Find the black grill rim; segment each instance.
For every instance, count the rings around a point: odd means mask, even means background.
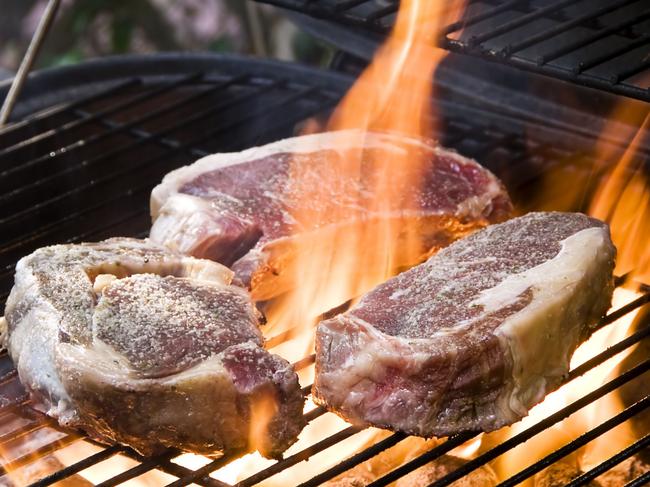
[[[206,476],[212,471],[243,454],[239,452],[212,462],[202,469],[192,471],[170,461],[178,452],[174,451],[156,458],[144,458],[125,447],[113,446],[67,467],[33,484],[39,486],[47,485],[80,471],[97,462],[119,453],[126,455],[138,461],[138,465],[101,484],[113,485],[156,468],[180,478],[169,485],[186,485],[193,481],[201,485],[216,485],[223,487],[228,485]],[[342,431],[325,437],[321,441],[241,482],[240,487],[252,485],[254,480],[280,469],[308,458],[316,452],[335,445],[338,440],[358,432],[358,428],[350,427]],[[404,439],[404,435],[397,433],[343,461],[338,465],[302,485],[314,486],[342,472],[377,454]],[[311,79],[320,76],[321,72],[310,68],[299,68],[302,77],[289,75],[297,91],[309,92],[309,87],[318,81],[323,90],[332,90],[333,94],[339,87],[347,87],[351,80],[343,75],[325,73],[325,78]],[[631,346],[650,334],[650,327],[646,327],[571,372],[569,380],[585,372],[603,360]],[[453,437],[448,441],[423,455],[416,461],[425,463],[461,444],[476,434],[465,433]],[[601,327],[610,324],[619,317],[650,302],[650,289],[645,289],[645,295],[613,312],[601,322]],[[160,67],[161,56],[137,56],[120,65],[130,77],[136,71],[143,71],[138,62],[152,63]],[[239,62],[239,58],[232,56],[208,56],[199,56],[203,61],[227,58],[236,65],[239,73],[257,67],[257,61],[245,59]],[[85,65],[50,70],[54,76],[63,76],[57,92],[66,92],[65,79],[77,69],[82,69]],[[282,78],[287,75],[286,68],[296,67],[290,64],[274,62],[264,62],[266,71],[278,79],[278,73],[274,67],[281,67]],[[43,452],[55,451],[62,444],[75,442],[80,438],[73,433],[59,441],[43,446]],[[612,381],[617,384],[634,377],[648,368],[648,361]],[[196,64],[190,61],[178,67],[179,76],[197,72]],[[41,87],[51,87],[43,73],[34,73],[34,79],[40,79]],[[161,75],[160,70],[154,69],[153,78],[166,78],[167,82],[173,85],[176,78]],[[312,420],[325,412],[321,407],[306,414],[307,419]],[[10,371],[0,378],[0,383],[15,380],[15,372]],[[111,83],[124,83],[124,77],[117,76],[105,87],[110,90],[115,89]],[[393,472],[377,480],[373,485],[385,485]],[[81,110],[79,103],[71,102],[65,109],[73,111]],[[102,68],[115,74],[109,59],[101,60],[109,65]],[[0,131],[0,135],[22,125],[21,122]],[[307,357],[299,362],[301,366],[309,365],[313,357]],[[171,54],[170,66],[177,66],[178,59]],[[410,471],[417,467],[412,464],[404,464],[404,470]],[[28,117],[33,123],[38,123],[40,115]],[[29,426],[15,434],[28,434]],[[135,77],[129,84],[142,82],[141,78]],[[113,122],[106,120],[105,126],[110,130]],[[505,132],[499,140],[506,140],[509,136]],[[182,55],[184,62],[193,55]],[[94,83],[102,80],[90,75]],[[339,81],[340,85],[330,84],[330,80]],[[6,408],[0,408],[0,414],[7,412]],[[642,404],[644,409],[647,405],[647,397]],[[84,85],[74,93],[83,91]]]

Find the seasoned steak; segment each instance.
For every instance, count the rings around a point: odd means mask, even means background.
[[[464,430],[490,431],[519,420],[550,391],[556,389],[568,371],[570,357],[578,344],[589,336],[593,325],[608,310],[613,289],[614,248],[606,224],[578,213],[532,213],[482,230],[447,247],[424,263],[391,279],[368,293],[350,311],[318,324],[316,342],[316,378],[313,390],[316,401],[355,423],[368,424],[423,436],[445,436]]]
[[[171,447],[207,455],[248,447],[252,412],[258,403],[276,405],[267,425],[268,436],[254,442],[264,455],[275,457],[291,445],[304,425],[302,412],[303,398],[295,373],[288,362],[266,351],[258,325],[258,314],[245,290],[229,284],[233,273],[219,263],[183,256],[149,241],[119,238],[91,244],[46,246],[17,262],[15,283],[6,305],[7,329],[3,341],[15,363],[20,379],[38,407],[65,426],[81,428],[99,439],[127,444],[147,456]]]
[[[293,268],[301,249],[331,244],[334,229],[358,224],[371,225],[377,220],[395,219],[397,228],[405,225],[416,226],[421,237],[421,258],[432,248],[439,248],[477,228],[507,218],[511,211],[511,203],[501,183],[488,171],[474,161],[429,142],[391,134],[342,131],[293,138],[238,153],[211,155],[169,174],[152,192],[151,209],[153,224],[150,235],[153,240],[186,254],[211,259],[232,267],[239,281],[250,288],[255,299],[269,299],[295,286]],[[372,208],[377,199],[373,184],[380,170],[386,170],[386,160],[393,171],[419,171],[417,163],[404,168],[404,159],[395,154],[426,160],[425,169],[413,177],[400,178],[394,183],[402,186],[393,190],[403,197],[392,202],[392,207],[379,211]],[[363,147],[358,174],[339,169],[349,160],[358,161],[359,147]],[[316,187],[332,197],[313,201],[308,194]],[[311,213],[318,216],[319,222],[303,217]],[[420,261],[399,262],[403,266],[412,266]],[[310,242],[302,247],[298,242]]]

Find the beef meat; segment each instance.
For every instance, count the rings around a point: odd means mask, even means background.
[[[532,406],[557,387],[568,371],[570,357],[579,343],[588,337],[594,324],[609,308],[613,288],[614,249],[607,225],[580,213],[532,213],[482,230],[447,247],[422,264],[391,279],[368,293],[350,311],[318,324],[316,342],[316,378],[313,390],[316,401],[356,424],[368,424],[423,436],[445,436],[464,430],[491,431],[521,419]]]
[[[507,218],[512,208],[507,193],[495,176],[474,161],[429,142],[391,134],[342,131],[298,137],[236,153],[211,155],[169,174],[152,192],[151,209],[153,224],[150,235],[153,240],[186,254],[211,259],[232,267],[239,281],[250,288],[256,300],[268,299],[293,288],[291,267],[300,246],[295,243],[306,238],[315,245],[327,243],[331,228],[393,218],[416,225],[422,237],[424,259],[429,248],[442,247],[471,230]],[[395,207],[380,213],[368,209],[368,202],[373,200],[372,182],[381,163],[392,162],[397,166],[402,159],[393,156],[405,151],[429,161],[423,172],[416,177],[417,187],[410,185],[397,189],[405,200],[394,202]],[[319,201],[320,208],[312,208],[323,220],[316,229],[296,218],[313,204],[304,193],[323,184],[331,195],[327,202]],[[351,152],[357,153],[363,147],[359,177],[342,176],[339,169]],[[302,173],[300,182],[291,177],[292,168]],[[399,263],[411,267],[418,261]],[[394,170],[406,171],[403,165]]]
[[[3,340],[17,368],[20,379],[30,393],[36,406],[68,427],[82,428],[96,438],[126,444],[147,455],[158,453],[170,446],[205,455],[249,447],[250,419],[257,400],[276,405],[267,425],[268,436],[255,442],[263,455],[276,456],[294,442],[303,425],[303,398],[295,372],[286,361],[265,351],[258,325],[258,314],[245,290],[229,284],[233,273],[219,263],[182,256],[152,242],[121,238],[91,244],[59,245],[43,248],[17,262],[15,283],[6,305],[6,328]]]

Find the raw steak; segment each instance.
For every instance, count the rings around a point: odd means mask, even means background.
[[[277,456],[293,442],[304,425],[302,411],[303,399],[295,372],[286,361],[264,350],[258,323],[258,315],[247,293],[240,287],[229,285],[233,272],[211,261],[182,256],[148,241],[120,238],[91,244],[59,245],[43,248],[17,262],[15,283],[6,305],[7,330],[3,340],[17,368],[19,376],[38,407],[65,426],[82,428],[97,438],[126,444],[147,455],[158,453],[170,446],[207,455],[249,446],[250,416],[258,401],[276,405],[268,424],[268,435],[255,444],[265,456]]]
[[[482,230],[447,247],[422,264],[391,279],[368,293],[350,311],[318,324],[316,342],[316,378],[313,390],[317,402],[355,423],[368,424],[423,436],[445,436],[464,430],[490,431],[521,419],[533,405],[558,386],[568,370],[570,357],[579,343],[588,337],[594,324],[608,310],[613,289],[614,248],[606,224],[580,213],[532,213]]]
[[[211,155],[169,174],[152,192],[151,203],[153,225],[150,235],[153,240],[186,254],[211,259],[232,267],[239,281],[250,288],[256,300],[268,299],[293,288],[291,265],[297,261],[297,238],[314,245],[329,245],[328,232],[335,226],[370,224],[378,219],[393,218],[416,225],[422,237],[422,261],[429,249],[442,247],[470,231],[489,223],[503,220],[510,215],[511,203],[501,183],[488,171],[475,162],[429,142],[389,134],[341,131],[298,137],[236,153]],[[373,198],[371,187],[379,162],[394,161],[394,171],[405,171],[403,160],[393,155],[406,152],[417,157],[423,156],[429,163],[417,180],[421,184],[396,188],[404,201],[395,201],[395,207],[379,214],[368,209]],[[363,151],[358,179],[341,175],[341,163],[362,146]],[[320,208],[310,208],[314,203],[305,194],[314,186],[332,194],[327,202],[319,201]],[[310,228],[312,221],[301,221],[296,215],[311,211],[321,216],[332,215],[316,228]],[[292,167],[302,170],[303,178],[298,184],[290,176]],[[399,263],[410,268],[417,261]]]

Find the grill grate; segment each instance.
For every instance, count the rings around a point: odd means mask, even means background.
[[[240,149],[290,135],[296,125],[308,118],[327,115],[347,86],[347,82],[319,81],[319,73],[310,73],[310,83],[290,72],[290,68],[268,69],[247,65],[245,69],[216,69],[188,75],[126,77],[76,102],[61,104],[0,130],[0,219],[3,231],[0,247],[0,292],[3,303],[11,286],[15,260],[41,246],[62,241],[96,240],[115,235],[145,236],[149,227],[148,198],[150,190],[166,172],[209,152]],[[571,129],[537,124],[534,130],[523,131],[521,123],[513,114],[455,102],[440,102],[444,118],[438,137],[464,154],[479,158],[502,178],[522,209],[535,189],[538,176],[551,168],[569,167],[573,176],[581,171],[597,181],[593,142],[582,128]],[[2,473],[22,467],[75,443],[92,443],[101,449],[73,462],[33,483],[45,487],[121,456],[131,459],[133,466],[120,470],[100,485],[113,486],[155,470],[169,475],[175,485],[228,486],[209,475],[245,454],[239,451],[208,462],[201,468],[189,469],[173,461],[181,454],[175,450],[154,458],[145,458],[123,446],[100,446],[76,432],[63,430],[51,420],[32,410],[6,353],[0,356],[0,452],[7,452],[14,444],[47,434],[35,447],[2,460]],[[649,371],[650,360],[645,361],[510,439],[500,443],[434,484],[446,485],[521,444],[601,397]],[[253,486],[326,450],[331,452],[344,440],[363,432],[352,425],[339,431],[326,431],[312,444],[307,445],[236,484],[240,487]],[[404,434],[394,433],[307,479],[301,486],[318,486],[408,439]],[[647,408],[650,398],[646,398],[507,481],[510,486],[540,470],[610,428]],[[477,436],[470,432],[456,435],[388,473],[370,485],[386,485]],[[650,326],[646,326],[571,371],[567,383],[650,336]],[[649,444],[646,436],[581,477],[580,483],[598,475]],[[650,303],[650,288],[644,288],[645,294],[609,314],[599,325],[617,327],[616,320]],[[329,413],[318,407],[304,414],[310,423]],[[298,369],[313,365],[313,355],[296,363]],[[641,147],[639,157],[650,158],[650,149]],[[278,345],[284,337],[280,336],[270,342]]]
[[[445,28],[438,34],[440,46],[451,51],[467,54],[598,89],[650,102],[650,60],[647,55],[650,44],[650,4],[645,0],[561,0],[552,2],[547,0],[469,0],[464,18]],[[315,17],[353,26],[374,38],[377,34],[385,35],[392,26],[399,3],[395,0],[257,0],[304,13]]]

